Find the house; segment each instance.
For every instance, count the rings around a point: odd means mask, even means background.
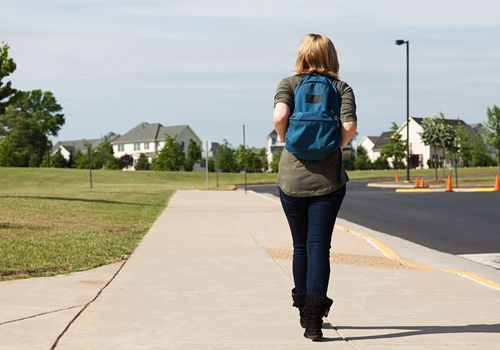
[[[189,125],[164,126],[159,123],[154,123],[142,122],[123,135],[117,138],[112,141],[113,149],[115,157],[119,158],[125,155],[129,155],[133,157],[134,161],[134,166],[141,153],[145,154],[150,162],[159,152],[165,145],[165,140],[167,136],[174,137],[182,147],[184,154],[186,154],[189,141],[192,140],[202,147],[202,141],[194,132]],[[200,164],[199,161],[195,166],[195,170],[199,170]]]
[[[425,118],[410,117],[409,122],[409,151],[411,159],[409,163],[413,166],[423,168],[428,168],[428,161],[434,157],[438,152],[435,150],[431,150],[430,146],[426,146],[423,142],[420,135],[423,132],[422,123]],[[458,119],[445,119],[448,124],[454,129],[460,125],[464,127],[472,133],[474,132],[471,127],[462,120]],[[406,121],[396,132],[402,136],[402,140],[406,143]]]
[[[484,132],[484,127],[482,123],[472,123],[474,124],[469,124],[469,126],[472,130],[476,136],[482,136]]]
[[[373,156],[375,160],[379,157],[383,148],[392,136],[394,132],[392,131],[385,131],[380,134],[376,139],[374,143],[374,145],[372,149],[372,156]]]
[[[375,161],[380,155],[379,152],[374,151],[374,147],[379,138],[379,136],[363,136],[363,137],[358,144],[358,147],[362,147],[367,151],[367,155],[371,162]]]
[[[55,155],[59,151],[64,158],[68,161],[72,158],[74,158],[75,154],[79,152],[83,153],[87,152],[88,145],[93,149],[97,148],[106,137],[111,143],[120,136],[112,132],[110,132],[99,139],[85,139],[69,141],[60,141],[55,144],[52,148],[51,155]]]

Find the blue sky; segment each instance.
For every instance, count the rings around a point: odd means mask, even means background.
[[[142,121],[159,122],[165,125],[189,124],[201,138],[219,141],[226,138],[234,145],[242,144],[241,125],[246,124],[248,145],[261,147],[272,128],[273,93],[280,79],[292,73],[298,41],[307,33],[316,32],[328,35],[337,47],[341,67],[340,76],[353,87],[357,99],[359,136],[376,135],[389,128],[391,120],[401,124],[406,117],[405,48],[394,44],[395,39],[410,39],[410,115],[420,117],[443,113],[449,118],[459,117],[469,123],[485,121],[487,106],[500,103],[500,4],[494,0],[468,2],[429,0],[413,1],[328,1],[268,0],[238,1],[221,0],[213,1],[121,1],[99,0],[36,1],[21,0],[2,3],[0,14],[0,40],[8,43],[19,69],[10,77],[16,88],[52,90],[64,109],[66,122],[57,139],[97,138],[110,131],[124,133]]]

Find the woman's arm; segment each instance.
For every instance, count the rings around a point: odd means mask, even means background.
[[[288,123],[288,119],[290,115],[290,108],[286,103],[278,102],[274,109],[273,115],[273,119],[274,127],[278,135],[278,141],[283,142],[285,141],[285,134]]]
[[[346,146],[353,137],[355,136],[357,127],[357,123],[353,121],[349,122],[342,123],[341,136],[341,146],[342,148]]]

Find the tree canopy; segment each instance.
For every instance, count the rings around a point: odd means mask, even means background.
[[[186,158],[184,165],[184,169],[187,171],[192,171],[195,163],[196,163],[196,161],[200,160],[202,156],[202,152],[201,148],[194,140],[190,139],[188,144]]]
[[[63,125],[65,121],[61,106],[51,92],[37,89],[29,91],[18,91],[13,88],[10,81],[4,83],[4,79],[16,70],[16,65],[13,59],[9,57],[9,46],[3,42],[0,49],[0,166],[40,166],[44,158],[50,159],[49,153],[52,146],[49,137],[56,136]]]
[[[17,92],[12,86],[11,81],[4,82],[3,80],[11,74],[16,70],[16,65],[13,59],[9,57],[9,46],[5,43],[1,42],[0,45],[0,115],[5,112],[5,108],[11,103],[11,101],[15,96]]]
[[[500,108],[495,105],[491,107],[487,108],[487,119],[484,124],[485,128],[485,137],[487,142],[495,149],[496,153],[496,158],[497,164],[500,168]]]
[[[436,150],[440,150],[444,158],[449,154],[454,151],[455,143],[455,132],[451,126],[446,120],[444,115],[441,112],[440,115],[432,118],[426,118],[423,120],[421,125],[423,130],[421,137],[424,144],[427,145]]]
[[[406,146],[405,141],[402,140],[402,135],[397,132],[399,128],[395,122],[392,122],[391,127],[392,134],[383,147],[380,154],[383,159],[393,158],[392,164],[394,168],[400,168],[404,167],[403,159],[405,158],[406,152]],[[380,164],[384,164],[383,162]]]
[[[154,169],[156,170],[179,171],[183,165],[184,161],[184,157],[182,147],[176,140],[176,138],[171,136],[167,135],[164,146],[156,157],[154,164]]]

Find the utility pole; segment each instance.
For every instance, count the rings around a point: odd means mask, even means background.
[[[244,183],[245,195],[247,192],[247,160],[246,147],[245,130],[245,126],[243,123],[243,139],[244,157]]]
[[[206,188],[208,191],[209,187],[209,182],[208,169],[209,153],[208,144],[208,140],[206,140],[206,146],[205,144],[206,150],[205,154],[206,158],[206,162],[205,164],[206,172],[205,170],[206,178]]]
[[[409,42],[410,41],[406,40],[399,39],[394,42],[397,46],[401,45],[406,44],[406,101],[407,112],[406,115],[406,150],[407,180],[409,183],[410,179],[410,165],[409,158],[410,160],[409,145]]]
[[[90,189],[94,188],[93,187],[92,170],[92,147],[90,144],[87,146],[88,158],[89,176],[90,185]]]

